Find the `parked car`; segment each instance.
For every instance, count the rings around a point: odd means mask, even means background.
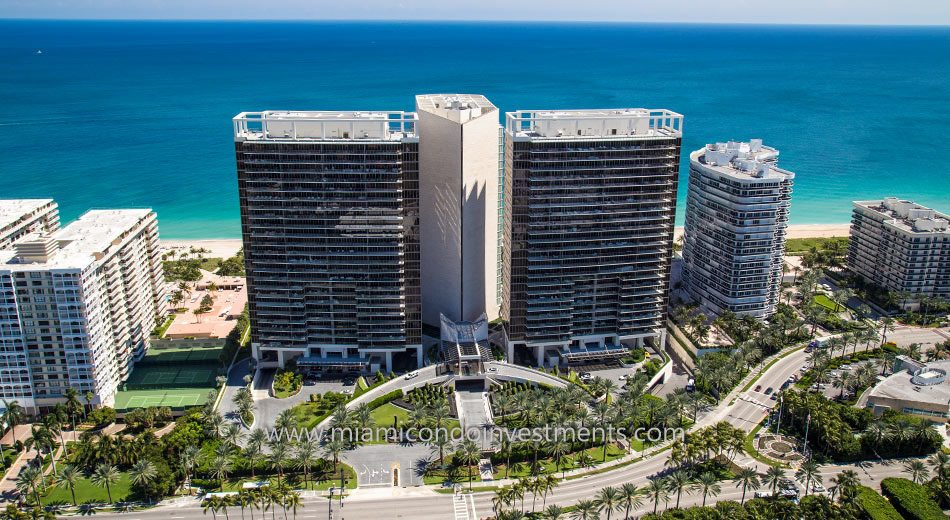
[[[412,372],[408,372],[405,376],[405,380],[409,380],[413,379],[419,375],[419,371],[410,371]]]
[[[765,395],[771,395],[774,390],[773,387],[769,387],[764,391]]]
[[[811,485],[811,492],[816,493],[821,493],[827,491],[821,483],[813,482]]]
[[[756,385],[754,389],[755,392],[760,392],[762,388],[762,385]]]
[[[769,498],[771,495],[771,493],[767,491],[756,491],[754,495],[756,499],[757,498],[763,499],[764,498]]]
[[[488,372],[492,373],[497,372],[498,368],[494,366],[488,368]]]

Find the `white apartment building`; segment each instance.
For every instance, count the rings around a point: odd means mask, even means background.
[[[453,321],[474,321],[485,313],[490,321],[498,317],[500,294],[499,219],[499,179],[502,155],[499,110],[483,96],[466,94],[428,94],[416,96],[419,142],[419,179],[422,289],[422,318],[424,323],[438,325],[442,315]]]
[[[789,209],[794,173],[777,167],[778,150],[763,145],[761,140],[753,139],[749,142],[732,142],[711,144],[691,154],[683,253],[683,287],[707,310],[715,314],[727,310],[743,315],[765,318],[775,313],[780,298],[783,260]]]
[[[922,297],[950,298],[950,216],[907,200],[901,200],[895,197],[887,197],[882,200],[862,201],[854,202],[849,251],[848,264],[853,272],[873,284],[893,292],[907,292],[915,307]]]
[[[44,233],[51,233],[59,228],[58,204],[52,199],[9,199],[0,201],[0,250],[10,248],[16,240],[28,234],[37,232]]]
[[[11,247],[0,252],[0,398],[16,401],[34,413],[60,402],[66,388],[72,387],[82,393],[92,391],[97,405],[114,405],[114,398],[120,383],[128,377],[134,362],[147,349],[149,335],[164,310],[164,284],[160,259],[156,214],[147,209],[89,211],[74,222],[53,233],[35,233],[22,237]]]

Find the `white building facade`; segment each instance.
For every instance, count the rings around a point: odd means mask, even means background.
[[[715,314],[728,310],[737,314],[765,318],[775,313],[780,299],[787,226],[794,174],[777,166],[778,150],[763,145],[761,140],[754,139],[749,142],[732,142],[711,144],[691,154],[683,251],[683,285],[690,295],[708,311]]]
[[[59,228],[58,204],[52,199],[9,199],[0,201],[0,250],[8,249],[20,238],[31,233],[51,233]]]
[[[53,233],[35,233],[20,238],[11,249],[0,251],[0,389],[3,399],[16,400],[34,414],[61,402],[66,388],[73,388],[82,394],[90,390],[96,396],[92,404],[112,406],[120,383],[127,378],[136,359],[140,358],[148,347],[149,335],[165,311],[165,286],[161,264],[156,216],[149,209],[136,210],[95,210],[87,212],[76,221]]]
[[[913,202],[891,197],[880,200],[854,202],[849,249],[848,264],[850,269],[868,282],[893,292],[906,294],[901,299],[912,306],[917,306],[921,298],[934,297],[950,300],[950,216]]]
[[[491,321],[499,316],[499,175],[501,160],[499,110],[483,96],[466,94],[428,94],[416,96],[419,142],[419,185],[421,241],[422,307],[423,322],[438,326],[441,314],[453,321],[474,321],[484,313]]]

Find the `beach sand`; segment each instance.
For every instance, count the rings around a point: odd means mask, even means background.
[[[225,258],[232,256],[237,253],[242,246],[242,239],[197,239],[193,240],[161,240],[162,249],[187,250],[191,247],[202,248],[212,251],[203,255],[212,258],[216,257]],[[788,225],[788,238],[814,238],[837,237],[848,237],[850,224],[812,224]],[[675,232],[677,238],[683,233],[683,227],[676,227]]]
[[[207,258],[227,258],[235,255],[241,249],[243,244],[241,239],[206,239],[184,240],[163,240],[159,240],[162,248],[166,252],[170,250],[186,251],[192,248],[203,248],[211,252],[202,255]]]
[[[787,232],[787,238],[791,239],[808,238],[849,237],[850,231],[850,224],[847,223],[843,224],[811,224],[789,225]],[[675,228],[675,237],[679,237],[683,232],[682,226]]]

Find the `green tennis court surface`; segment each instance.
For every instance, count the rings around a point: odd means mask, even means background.
[[[198,389],[194,388],[186,389],[152,390],[141,390],[119,391],[116,396],[116,411],[122,411],[137,408],[165,406],[175,409],[182,409],[206,404],[210,388]]]
[[[224,345],[218,345],[216,346],[161,348],[151,347],[142,360],[136,364],[140,366],[144,366],[185,363],[218,363],[220,354]]]
[[[195,365],[191,366],[136,366],[125,384],[125,390],[138,390],[154,388],[185,387],[204,387],[213,385],[217,372],[216,367],[209,365]]]

